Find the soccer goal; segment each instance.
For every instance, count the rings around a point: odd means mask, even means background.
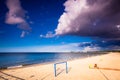
[[[59,62],[54,64],[54,76],[56,77],[57,76],[57,72],[56,68],[58,68],[56,66],[60,64],[64,64],[65,66],[66,73],[68,73],[68,65],[66,61],[64,62]]]

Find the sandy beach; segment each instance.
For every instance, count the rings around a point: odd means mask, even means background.
[[[112,52],[107,54],[98,56],[90,57],[82,59],[78,59],[70,61],[68,61],[68,72],[66,75],[65,68],[65,64],[58,64],[56,67],[57,72],[57,76],[55,78],[54,73],[54,65],[53,63],[49,64],[39,64],[27,66],[21,68],[11,69],[1,70],[0,73],[0,80],[120,80],[120,53],[114,53]],[[94,68],[94,64],[97,64],[97,68]]]

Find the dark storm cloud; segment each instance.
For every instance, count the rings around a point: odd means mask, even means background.
[[[92,48],[96,48],[96,47],[100,49],[98,50],[115,50],[120,49],[120,40],[111,40],[107,41],[102,41],[88,42],[81,43],[77,46],[85,48],[88,47]]]
[[[120,38],[120,0],[67,0],[64,4],[65,8],[65,12],[61,15],[56,31],[56,35],[64,35],[68,34],[82,36],[86,36],[102,38],[111,38],[116,39]]]

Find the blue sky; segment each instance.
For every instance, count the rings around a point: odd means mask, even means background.
[[[36,0],[1,0],[0,3],[0,52],[63,52],[76,51],[99,50],[103,50],[105,46],[108,51],[112,46],[112,48],[117,49],[119,49],[119,44],[116,44],[120,42],[119,37],[120,32],[119,31],[119,26],[120,20],[118,19],[119,17],[120,16],[113,13],[118,13],[119,15],[119,6],[115,6],[116,11],[108,10],[108,12],[111,16],[115,16],[116,17],[111,17],[105,13],[102,12],[103,11],[100,5],[99,1],[90,0],[91,2],[87,0]],[[114,2],[113,6],[114,5],[119,2],[118,0],[115,2],[112,0],[110,1],[112,2],[108,1],[110,7],[111,7],[111,3]],[[101,15],[97,13],[101,10]],[[96,4],[98,5],[97,8],[95,8]],[[82,46],[80,45],[85,45],[87,46]],[[114,26],[109,26],[109,25],[113,25]],[[106,0],[102,0],[103,2]],[[87,8],[89,8],[89,12],[88,10]],[[115,32],[117,33],[112,33]],[[98,45],[101,44],[103,45]]]

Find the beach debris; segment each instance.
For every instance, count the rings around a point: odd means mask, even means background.
[[[89,64],[89,68],[92,69],[90,68],[94,68],[92,64]]]
[[[94,64],[94,68],[97,68],[97,64]]]
[[[97,64],[89,64],[89,68],[91,69],[98,68]]]

